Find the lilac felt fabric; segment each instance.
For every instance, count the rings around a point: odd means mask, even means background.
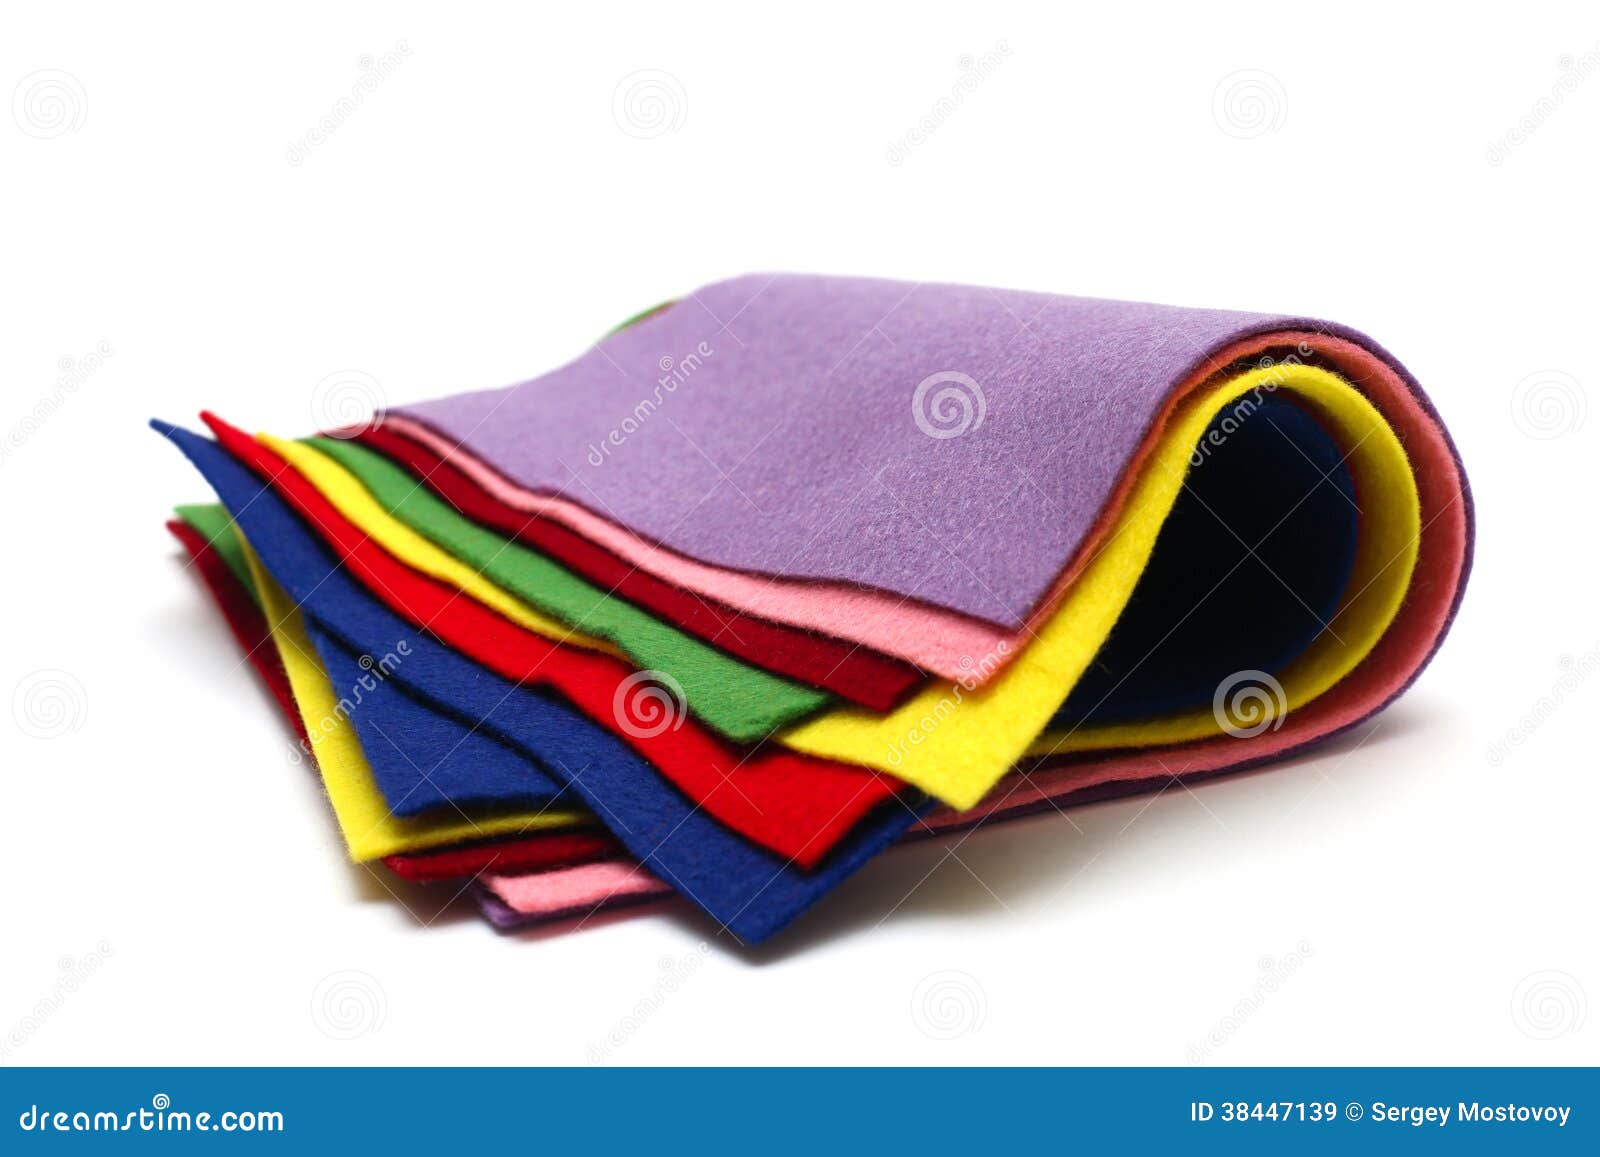
[[[458,443],[524,488],[561,495],[685,555],[731,569],[870,585],[1015,630],[1073,556],[1169,392],[1213,350],[1243,336],[1292,326],[1349,333],[1293,318],[965,287],[800,275],[760,276],[717,283],[613,336],[564,368],[520,385],[457,395],[398,410]]]

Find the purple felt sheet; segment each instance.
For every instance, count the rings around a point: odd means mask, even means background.
[[[528,489],[562,495],[644,536],[700,560],[739,570],[868,585],[1016,629],[1076,552],[1167,394],[1212,351],[1240,337],[1290,326],[1360,335],[1303,319],[953,286],[799,275],[755,275],[718,283],[611,337],[566,367],[520,385],[441,398],[398,411],[436,429]]]

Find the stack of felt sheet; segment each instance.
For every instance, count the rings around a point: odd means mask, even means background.
[[[635,319],[567,366],[528,382],[405,407],[301,441],[249,434],[208,413],[209,437],[155,422],[214,489],[219,505],[182,507],[172,526],[313,758],[351,857],[417,881],[468,881],[490,921],[510,928],[679,893],[744,942],[764,940],[893,843],[1279,760],[1357,724],[1398,696],[1436,651],[1461,597],[1472,545],[1471,503],[1460,462],[1435,412],[1406,370],[1360,333],[1303,319],[956,287],[808,276],[755,276],[720,283]]]

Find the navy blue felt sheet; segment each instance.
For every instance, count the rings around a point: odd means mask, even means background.
[[[381,657],[404,644],[409,653],[387,678],[467,730],[474,727],[536,762],[553,780],[570,787],[638,859],[742,940],[758,942],[775,933],[908,829],[932,804],[919,796],[912,804],[893,800],[860,824],[815,872],[802,872],[711,820],[622,741],[599,728],[559,698],[512,683],[417,630],[364,591],[280,498],[213,441],[165,423],[151,425],[179,446],[215,490],[267,569],[311,621],[354,653]]]

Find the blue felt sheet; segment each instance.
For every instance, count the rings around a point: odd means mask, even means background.
[[[475,727],[538,762],[554,780],[570,787],[636,857],[743,941],[756,942],[770,937],[878,852],[899,838],[932,803],[893,801],[868,818],[812,873],[801,872],[711,820],[621,740],[602,730],[560,699],[507,681],[414,628],[365,592],[276,493],[212,441],[166,423],[153,422],[195,465],[220,497],[267,569],[310,620],[355,653],[382,656],[405,644],[410,653],[388,678],[466,729]]]

